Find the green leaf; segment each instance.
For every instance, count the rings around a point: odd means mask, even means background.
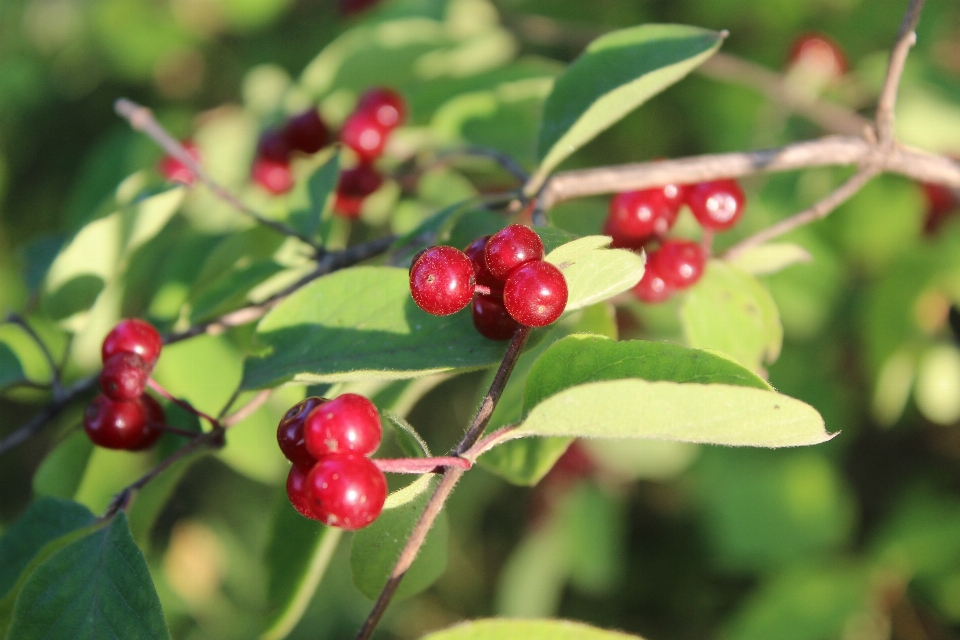
[[[59,444],[47,455],[34,475],[32,484],[35,494],[59,498],[70,499],[75,496],[81,483],[94,448],[92,443],[84,431],[78,430]]]
[[[17,596],[9,636],[24,640],[55,637],[70,638],[117,637],[127,639],[169,639],[160,604],[143,555],[134,543],[128,528],[125,513],[119,512],[111,523],[62,548],[33,570]]]
[[[813,259],[809,251],[799,245],[791,243],[769,243],[750,248],[736,256],[730,263],[745,272],[754,275],[764,275],[776,273],[794,264],[811,262]]]
[[[523,620],[489,619],[471,621],[424,636],[421,640],[501,640],[505,638],[522,638],[526,640],[643,640],[638,636],[600,629],[576,622],[563,620]]]
[[[541,180],[568,156],[650,98],[679,80],[712,55],[719,47],[726,34],[683,25],[649,24],[609,33],[592,42],[585,51],[557,80],[544,106],[538,145],[538,154],[541,160],[537,175]]]
[[[354,584],[367,598],[376,599],[386,582],[414,526],[419,519],[438,482],[438,477],[428,473],[401,490],[390,495],[379,518],[372,524],[356,533],[352,544],[350,562]],[[438,516],[419,553],[400,585],[395,597],[407,597],[420,592],[436,581],[446,568],[448,547],[448,527],[446,512],[442,511]]]
[[[430,457],[431,455],[428,445],[412,426],[403,418],[397,414],[391,411],[382,411],[381,413],[388,423],[394,428],[394,432],[400,447],[407,456],[414,457]]]
[[[776,306],[769,292],[753,277],[737,268],[713,259],[708,265],[701,280],[689,290],[679,311],[686,341],[692,347],[715,349],[728,354],[752,369],[759,370],[764,362],[773,363],[779,355],[783,338],[783,331]]]
[[[246,360],[243,385],[248,389],[268,387],[290,380],[307,384],[353,380],[414,378],[441,372],[483,368],[497,364],[502,358],[505,348],[504,343],[487,340],[477,333],[469,317],[469,309],[444,317],[432,316],[419,309],[410,296],[407,270],[389,267],[358,267],[340,271],[319,279],[287,298],[262,319],[257,329],[257,338],[274,349],[267,357]]]
[[[327,568],[342,534],[342,529],[327,527],[316,521],[305,518],[295,511],[284,494],[273,517],[272,532],[265,559],[269,577],[267,599],[267,616],[261,640],[279,640],[287,636],[301,619]]]
[[[25,379],[25,374],[19,359],[10,347],[5,342],[0,342],[0,389]]]
[[[251,289],[284,270],[283,266],[275,261],[269,259],[254,262],[232,270],[208,287],[203,288],[193,301],[190,316],[191,322],[195,323],[221,315],[248,302],[248,295]]]
[[[644,257],[631,251],[605,248],[610,244],[611,238],[607,236],[589,236],[564,244],[546,255],[545,260],[559,267],[563,273],[567,283],[569,294],[566,308],[567,312],[600,302],[632,288],[640,281],[644,272]]]
[[[291,217],[291,223],[302,235],[308,238],[313,238],[317,233],[320,227],[321,217],[326,208],[327,202],[337,183],[339,172],[339,152],[335,152],[331,157],[312,174],[308,180],[307,186],[310,203],[309,211],[299,212]]]
[[[33,502],[23,515],[6,530],[0,540],[0,597],[4,596],[15,584],[25,568],[47,543],[74,530],[90,525],[94,520],[93,514],[83,506],[73,502],[46,497],[41,497]]]

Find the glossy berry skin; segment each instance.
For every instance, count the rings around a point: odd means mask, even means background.
[[[327,525],[349,530],[360,529],[372,523],[381,513],[387,493],[387,484],[383,474],[370,459],[359,455],[332,455],[321,459],[311,470],[307,479],[307,488],[311,509],[317,519]]]
[[[347,118],[342,127],[340,134],[340,140],[357,154],[362,162],[371,162],[382,155],[387,140],[388,132],[376,119],[374,114],[365,112],[355,112]]]
[[[368,456],[376,451],[382,438],[382,427],[379,414],[375,406],[366,398],[357,394],[347,393],[320,405],[309,413],[304,423],[304,436],[306,448],[315,460],[333,454],[353,454]]]
[[[604,233],[613,237],[615,247],[638,249],[653,237],[665,235],[675,222],[678,209],[665,195],[665,188],[654,188],[617,194],[610,202],[608,219],[604,229]]]
[[[119,353],[134,353],[140,356],[148,365],[153,366],[160,354],[162,343],[161,337],[154,327],[145,321],[133,318],[120,321],[108,334],[103,342],[101,351],[102,359],[105,363],[112,356]]]
[[[288,163],[291,157],[292,149],[286,136],[283,131],[277,130],[268,130],[263,133],[258,142],[256,155],[257,159],[265,159],[274,161],[280,163]]]
[[[261,187],[273,195],[280,195],[291,190],[294,183],[293,176],[288,162],[275,160],[267,158],[257,158],[252,168],[251,177]]]
[[[675,214],[679,211],[685,200],[688,185],[678,184],[669,184],[662,187],[661,191],[665,200]]]
[[[315,457],[311,455],[306,446],[304,436],[304,426],[308,415],[317,407],[327,401],[324,397],[308,397],[289,409],[278,424],[277,439],[280,448],[285,457],[295,465],[310,466],[315,462]]]
[[[121,401],[130,401],[139,398],[143,393],[151,371],[150,365],[135,353],[123,352],[112,355],[105,363],[100,373],[99,380],[102,392],[112,400]]]
[[[499,280],[506,281],[513,270],[522,265],[529,262],[542,260],[544,255],[544,247],[541,239],[532,229],[523,225],[513,224],[492,235],[487,243],[485,254],[485,261],[488,269],[493,276]]]
[[[474,325],[480,334],[489,339],[493,340],[502,341],[511,339],[520,325],[507,311],[501,298],[492,296],[476,295],[472,302],[472,316]]]
[[[349,218],[357,218],[361,213],[363,201],[370,195],[377,191],[383,183],[383,178],[375,168],[368,163],[362,163],[356,167],[342,172],[339,178],[335,194],[334,211],[342,217]]]
[[[402,96],[394,91],[383,87],[379,87],[366,91],[358,102],[355,111],[372,115],[373,119],[384,129],[389,131],[402,124],[406,119],[406,105]]]
[[[696,184],[689,188],[686,194],[686,202],[703,228],[719,231],[727,230],[735,225],[742,216],[745,203],[745,196],[737,181],[730,179],[712,181]]]
[[[490,288],[492,295],[502,298],[503,287],[504,283],[493,276],[490,272],[486,265],[485,258],[486,245],[491,236],[487,235],[474,240],[469,246],[464,249],[464,252],[471,261],[473,265],[475,274],[476,284]]]
[[[651,253],[648,263],[650,269],[661,277],[667,285],[680,289],[688,287],[695,283],[701,277],[705,264],[705,255],[699,244],[689,241],[672,240],[663,243],[659,249]]]
[[[555,265],[542,261],[534,261],[523,265],[514,270],[507,281],[504,290],[504,304],[509,314],[518,322],[527,326],[538,327],[545,326],[555,321],[563,313],[568,297],[568,288],[563,274]]]
[[[466,255],[453,247],[438,246],[430,248],[421,254],[413,264],[410,271],[410,285],[412,297],[418,306],[429,314],[442,316],[453,314],[467,306],[473,297],[475,284],[475,276],[472,263]]]
[[[152,444],[153,432],[158,430],[148,428],[147,408],[140,400],[117,402],[104,395],[99,395],[88,405],[83,418],[84,429],[93,443],[104,448],[134,450]]]
[[[662,302],[668,299],[675,292],[676,288],[672,285],[668,284],[652,266],[649,261],[643,277],[640,281],[632,290],[638,299],[646,303],[653,304]]]
[[[283,136],[290,149],[309,154],[315,153],[324,147],[329,140],[329,131],[316,109],[311,109],[291,118],[283,128]]]
[[[131,449],[135,451],[145,450],[153,446],[162,435],[164,431],[158,426],[150,426],[153,425],[162,425],[166,423],[165,413],[160,403],[151,396],[143,393],[137,401],[143,409],[146,417],[147,426],[144,430],[142,439]]]
[[[164,156],[161,160],[158,166],[159,171],[166,181],[177,182],[188,186],[192,185],[195,179],[193,172],[177,159],[170,156]],[[199,149],[192,141],[186,140],[181,142],[189,156],[199,163],[201,159]]]
[[[293,464],[290,469],[286,483],[286,489],[288,498],[291,504],[302,516],[312,519],[317,519],[313,512],[310,499],[307,480],[313,465],[312,461],[311,464],[303,466],[297,464]]]
[[[822,34],[814,33],[806,33],[797,38],[792,45],[789,57],[789,65],[794,66],[801,65],[810,69],[819,75],[829,78],[837,78],[846,73],[848,66],[845,55],[837,43]]]

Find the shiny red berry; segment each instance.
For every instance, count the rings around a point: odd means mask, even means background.
[[[377,170],[369,163],[362,163],[356,167],[343,171],[340,175],[335,194],[334,211],[342,217],[349,218],[355,218],[359,216],[365,199],[380,188],[383,183],[383,178]]]
[[[684,202],[688,185],[678,184],[669,184],[662,187],[661,190],[664,198],[675,214],[677,213]]]
[[[304,424],[304,437],[307,450],[316,459],[333,454],[355,454],[368,456],[377,450],[382,438],[382,427],[379,413],[373,403],[361,395],[350,393],[346,393],[318,406],[309,413]]]
[[[492,275],[499,280],[506,281],[511,272],[518,267],[528,262],[542,260],[544,255],[544,247],[541,239],[531,228],[518,224],[513,224],[492,235],[486,245],[485,260],[487,267]]]
[[[162,426],[166,423],[165,413],[160,403],[151,396],[147,394],[143,394],[137,399],[144,411],[147,425],[139,442],[131,448],[135,451],[144,450],[153,446],[162,435],[163,431]]]
[[[612,236],[614,247],[640,249],[649,240],[655,236],[663,236],[668,232],[676,219],[678,208],[666,198],[664,188],[654,188],[617,194],[610,202],[609,213],[604,231],[608,235]]]
[[[152,325],[140,319],[126,319],[117,324],[104,339],[101,351],[102,359],[105,363],[112,356],[118,353],[135,353],[151,366],[156,362],[162,347],[162,341],[160,335]]]
[[[387,88],[379,87],[367,91],[360,98],[356,107],[355,111],[371,114],[378,124],[386,130],[390,130],[402,124],[406,118],[406,103],[401,95]]]
[[[114,401],[104,395],[98,395],[88,406],[85,412],[83,422],[85,431],[93,443],[104,448],[132,450],[140,448],[153,437],[154,429],[149,428],[147,409],[140,399],[132,401]]]
[[[699,244],[689,241],[672,240],[663,243],[658,250],[651,253],[648,262],[648,268],[661,277],[666,284],[678,289],[689,287],[701,277],[705,264],[705,255]]]
[[[283,137],[290,149],[309,154],[315,153],[324,147],[329,139],[329,132],[318,111],[314,108],[291,118],[282,129]]]
[[[507,281],[504,290],[504,304],[510,315],[518,322],[526,326],[539,327],[552,323],[563,313],[568,297],[568,288],[562,272],[554,265],[540,260],[524,264],[513,271]]]
[[[290,159],[292,150],[291,146],[283,132],[279,130],[268,130],[263,133],[258,142],[256,155],[257,159],[265,159],[274,161],[280,163],[288,163]]]
[[[286,489],[288,498],[292,506],[303,516],[312,519],[317,519],[313,512],[307,482],[309,474],[313,466],[313,461],[308,465],[301,466],[297,464],[293,464],[290,469],[286,483]]]
[[[428,249],[422,253],[410,269],[410,285],[412,297],[418,306],[428,313],[441,316],[453,314],[467,306],[473,297],[475,284],[475,276],[472,263],[466,255],[453,247],[437,246]]]
[[[319,405],[327,401],[323,397],[308,397],[295,405],[287,411],[278,424],[277,435],[278,444],[285,457],[295,465],[306,466],[312,465],[315,461],[315,457],[311,455],[306,446],[304,436],[304,426],[308,415]]]
[[[486,265],[485,258],[485,252],[487,243],[492,236],[488,235],[477,239],[464,249],[464,252],[471,261],[473,265],[475,274],[476,284],[490,288],[492,295],[502,298],[503,287],[504,283],[493,276],[490,272]]]
[[[831,39],[822,34],[816,33],[806,33],[797,38],[792,45],[789,57],[789,65],[794,66],[801,65],[813,71],[818,75],[830,78],[840,77],[848,70],[848,64],[845,56],[839,45]]]
[[[113,355],[105,362],[100,374],[99,379],[102,392],[113,400],[122,401],[134,400],[142,395],[151,371],[151,366],[136,353],[122,352]]]
[[[489,339],[502,341],[511,339],[520,325],[507,311],[502,298],[492,296],[476,295],[472,303],[472,316],[474,325],[480,334]]]
[[[675,287],[667,283],[653,267],[649,260],[642,279],[632,290],[638,299],[644,302],[652,304],[662,302],[668,299],[675,292]]]
[[[252,179],[265,190],[274,195],[280,195],[291,190],[294,183],[293,176],[288,162],[275,160],[267,158],[256,158],[252,170]]]
[[[192,171],[188,168],[179,160],[170,156],[163,156],[157,168],[166,181],[182,183],[189,186],[193,184],[195,177]],[[190,157],[199,163],[201,159],[200,153],[198,148],[192,141],[184,140],[182,145]]]
[[[340,133],[340,140],[347,146],[354,150],[363,162],[371,162],[381,156],[387,141],[388,131],[376,119],[374,114],[365,112],[353,112],[344,123]]]
[[[745,196],[737,181],[730,179],[723,179],[714,181],[699,183],[689,188],[686,194],[686,202],[699,222],[704,228],[719,231],[731,228],[738,222],[743,213],[745,202]]]
[[[307,476],[307,487],[311,510],[319,520],[325,524],[349,530],[360,529],[372,523],[381,513],[387,493],[387,484],[383,474],[370,459],[359,455],[331,455],[319,460]]]

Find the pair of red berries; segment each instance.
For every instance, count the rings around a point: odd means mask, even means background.
[[[251,173],[253,180],[270,193],[276,195],[285,193],[293,187],[294,182],[290,162],[295,152],[311,155],[323,148],[329,142],[329,131],[316,109],[312,108],[287,120],[281,128],[268,130],[261,135]]]
[[[387,493],[387,485],[383,473],[368,457],[378,449],[382,436],[382,426],[376,407],[364,397],[349,392],[331,400],[318,397],[307,398],[290,409],[279,422],[277,436],[281,452],[293,463],[286,482],[287,495],[291,503],[300,514],[328,525],[350,530],[360,529],[372,523],[381,513]]]
[[[416,256],[410,269],[410,286],[413,299],[421,309],[434,315],[449,315],[462,309],[473,301],[473,318],[475,326],[483,336],[496,340],[510,339],[519,325],[539,327],[552,323],[563,313],[568,297],[567,284],[561,271],[555,266],[544,261],[544,246],[539,236],[527,226],[513,224],[492,235],[479,238],[462,252],[452,247],[440,246],[427,249]]]
[[[103,368],[99,380],[102,393],[95,398],[86,409],[83,421],[85,431],[93,443],[110,449],[142,450],[151,447],[163,433],[161,427],[165,421],[164,410],[155,399],[144,393],[147,381],[160,354],[162,343],[159,333],[149,324],[137,319],[128,319],[117,324],[106,337],[102,345]]]

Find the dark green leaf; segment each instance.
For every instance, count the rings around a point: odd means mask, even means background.
[[[82,480],[94,446],[84,431],[78,430],[63,441],[46,456],[33,477],[33,489],[36,494],[66,499],[74,498]]]
[[[399,445],[405,454],[411,457],[430,457],[431,455],[428,445],[410,424],[400,416],[390,411],[383,411],[382,413],[387,422],[392,426]]]
[[[0,342],[0,389],[25,379],[25,375],[19,359],[10,347],[5,342]]]
[[[330,195],[336,186],[339,173],[339,152],[335,152],[331,157],[312,174],[308,180],[308,191],[310,202],[310,211],[299,212],[291,217],[291,223],[302,235],[308,238],[313,238],[316,234],[320,227],[321,216],[324,212]]]
[[[255,262],[230,271],[210,286],[203,289],[192,303],[192,308],[190,314],[191,322],[197,323],[203,320],[221,315],[225,312],[248,303],[248,293],[255,287],[283,270],[283,266],[270,259]]]

